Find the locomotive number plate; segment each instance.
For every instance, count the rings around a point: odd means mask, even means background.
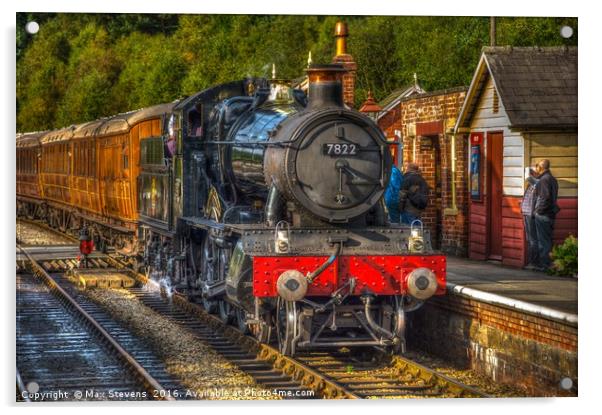
[[[339,143],[324,143],[323,146],[323,154],[336,157],[347,156],[353,156],[358,155],[361,147],[355,144]]]

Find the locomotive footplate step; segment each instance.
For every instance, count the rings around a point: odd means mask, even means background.
[[[78,268],[70,270],[69,277],[70,281],[85,289],[88,288],[130,288],[135,286],[136,280],[122,271],[117,269],[106,268],[102,269],[93,269]]]
[[[488,296],[492,302],[498,301],[506,301],[509,305],[520,303],[532,308],[543,309],[576,317],[577,313],[577,278],[552,276],[542,272],[532,271],[490,263],[449,256],[447,262],[448,294],[458,294],[477,291],[483,294],[483,301],[487,302]]]

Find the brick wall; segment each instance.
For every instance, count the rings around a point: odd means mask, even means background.
[[[395,129],[403,132],[403,163],[416,162],[420,167],[423,175],[430,188],[429,205],[423,214],[423,222],[430,229],[434,246],[448,253],[465,256],[467,252],[467,218],[468,202],[466,136],[456,136],[455,150],[456,164],[455,174],[452,178],[451,164],[452,160],[451,148],[452,138],[446,132],[456,121],[466,93],[466,88],[456,88],[452,89],[417,95],[403,99],[400,104],[379,119],[379,125],[388,137],[392,137]],[[452,180],[456,187],[456,211],[452,210]],[[427,147],[421,145],[421,135],[429,137],[431,145]]]
[[[384,133],[387,138],[390,139],[395,137],[395,130],[401,131],[402,126],[401,123],[401,106],[396,106],[385,114],[378,120],[378,124]]]
[[[342,64],[347,71],[343,76],[343,97],[345,104],[351,108],[355,107],[354,106],[355,92],[355,82],[357,69],[357,65],[353,58],[350,54],[344,54],[340,55],[336,55],[333,59],[333,63]]]
[[[426,351],[453,361],[461,367],[469,368],[488,376],[497,382],[522,387],[528,396],[573,396],[577,395],[578,361],[577,350],[578,328],[574,325],[540,317],[448,293],[446,296],[431,298],[421,309],[408,314],[409,349]],[[559,388],[560,382],[566,376],[575,382],[572,390],[566,391]]]

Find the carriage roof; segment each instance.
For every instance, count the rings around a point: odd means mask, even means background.
[[[161,104],[124,113],[59,129],[50,131],[30,133],[25,133],[17,135],[17,142],[24,142],[25,137],[31,137],[32,141],[34,136],[43,145],[57,142],[68,141],[72,139],[109,135],[127,132],[136,124],[145,120],[169,114],[178,103],[178,101]]]
[[[40,138],[48,132],[43,131],[42,132],[20,133],[16,135],[16,148],[36,147],[40,145]]]

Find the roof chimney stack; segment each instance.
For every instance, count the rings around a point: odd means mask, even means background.
[[[347,55],[347,51],[346,38],[349,36],[347,24],[344,22],[340,21],[335,24],[336,51],[336,56],[343,55]]]
[[[353,108],[355,95],[354,94],[357,65],[352,56],[347,53],[347,37],[349,36],[348,27],[345,22],[340,21],[335,24],[334,36],[336,41],[336,53],[332,61],[333,63],[342,65],[347,72],[342,76],[343,92],[343,96],[344,102],[348,107]]]

